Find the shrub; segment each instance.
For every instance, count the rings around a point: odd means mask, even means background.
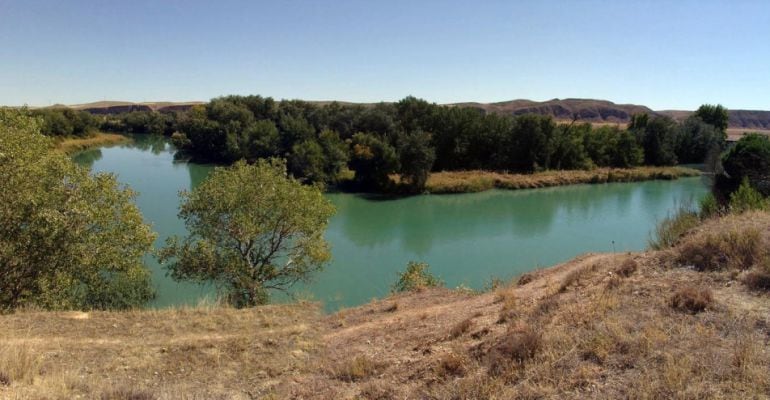
[[[466,333],[473,326],[473,322],[471,318],[468,318],[456,324],[450,331],[450,338],[456,338]]]
[[[11,379],[9,375],[7,373],[0,371],[0,386],[9,386],[11,383]]]
[[[579,283],[580,279],[584,275],[584,270],[573,270],[565,276],[564,280],[561,283],[558,291],[561,293],[565,292],[569,286]]]
[[[363,380],[377,373],[377,371],[381,369],[383,365],[372,360],[364,355],[355,357],[354,359],[342,363],[336,366],[333,371],[334,376],[338,379],[349,382],[354,382]]]
[[[616,267],[615,273],[623,277],[630,277],[638,268],[638,263],[634,260],[628,257],[617,269]]]
[[[767,253],[762,244],[760,232],[753,228],[745,228],[707,234],[694,238],[681,246],[678,251],[677,261],[682,264],[691,265],[700,271],[715,270],[721,270],[727,268],[746,270],[764,258]]]
[[[680,205],[674,213],[670,215],[657,225],[655,232],[655,236],[649,242],[650,247],[654,250],[660,250],[671,247],[687,232],[691,229],[699,225],[701,221],[699,215],[690,207],[686,205]]]
[[[748,178],[744,177],[743,181],[736,191],[731,194],[730,197],[729,207],[731,212],[736,213],[741,213],[753,210],[764,210],[768,208],[768,201],[763,197],[761,193],[754,189],[749,182]]]
[[[770,266],[763,266],[748,273],[744,278],[744,282],[750,289],[755,290],[759,290],[766,291],[770,290]]]
[[[523,273],[519,278],[517,282],[517,285],[522,286],[533,281],[534,279],[534,274],[530,273]]]
[[[511,293],[505,293],[501,295],[501,301],[504,303],[500,311],[497,323],[505,323],[514,320],[518,315],[516,308],[516,297]]]
[[[409,261],[406,271],[399,273],[399,278],[392,288],[392,292],[400,292],[420,290],[425,288],[441,286],[442,282],[428,271],[429,266],[427,263],[415,262]]]
[[[722,208],[717,201],[715,196],[709,192],[700,202],[700,211],[699,215],[701,219],[703,219],[718,215],[722,212]]]
[[[714,190],[718,197],[725,199],[741,185],[744,179],[748,179],[750,185],[765,196],[770,195],[770,137],[758,134],[749,134],[742,138],[723,155],[722,162],[725,174],[717,175]]]
[[[157,397],[150,393],[142,390],[132,389],[127,388],[123,388],[103,393],[100,400],[155,400]]]
[[[393,312],[397,311],[399,306],[397,302],[395,302],[393,303],[384,309],[385,312]]]
[[[670,306],[677,310],[694,314],[704,311],[712,305],[713,301],[713,297],[711,291],[707,288],[700,288],[691,286],[687,286],[680,289],[670,298]]]
[[[540,334],[536,332],[526,325],[520,325],[509,331],[490,351],[488,359],[490,372],[497,375],[505,371],[509,368],[511,363],[520,364],[529,359],[535,356],[540,349],[542,344],[542,339]]]
[[[464,376],[467,371],[467,361],[465,358],[454,353],[449,353],[442,356],[439,360],[438,364],[435,369],[436,374],[441,377],[453,376],[454,377]]]

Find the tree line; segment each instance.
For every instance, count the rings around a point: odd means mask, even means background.
[[[171,137],[178,148],[195,161],[229,164],[241,159],[251,162],[261,159],[276,157],[286,159],[289,173],[305,183],[338,184],[343,172],[349,169],[355,172],[353,183],[360,190],[386,191],[395,189],[389,176],[399,174],[402,189],[421,191],[431,171],[472,170],[476,169],[527,173],[545,170],[590,169],[596,167],[632,167],[640,165],[673,165],[683,163],[700,163],[723,149],[728,112],[721,106],[704,105],[682,123],[659,115],[635,114],[627,129],[616,126],[595,126],[575,120],[569,123],[557,123],[552,117],[532,114],[514,116],[489,113],[470,107],[442,106],[409,96],[395,103],[382,103],[371,105],[321,104],[295,100],[277,100],[259,96],[224,96],[186,111],[140,111],[97,117],[86,112],[67,109],[46,109],[33,112],[43,119],[42,133],[52,136],[84,136],[97,129],[116,132],[166,135]]]

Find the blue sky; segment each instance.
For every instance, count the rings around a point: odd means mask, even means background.
[[[770,109],[770,1],[468,1],[366,1],[219,1],[165,0],[77,1],[0,0],[0,105],[70,104],[104,100],[153,101],[206,100],[223,94],[249,94],[313,100],[390,101],[413,95],[441,103],[465,101],[493,102],[521,98],[537,100],[574,97],[607,99],[615,102],[643,104],[656,109],[693,109],[703,103],[720,103],[729,108]]]

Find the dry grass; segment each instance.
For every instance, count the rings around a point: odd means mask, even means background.
[[[621,263],[615,270],[616,274],[625,278],[627,278],[634,274],[638,268],[638,264],[633,258],[628,258]]]
[[[670,300],[671,307],[677,310],[694,314],[704,311],[712,306],[714,301],[712,293],[710,289],[702,287],[686,286],[676,291]]]
[[[99,132],[93,136],[82,138],[67,138],[56,142],[56,149],[67,154],[71,154],[92,148],[117,144],[127,142],[131,140],[129,137],[123,135],[117,134]]]
[[[433,194],[446,193],[456,193],[479,192],[496,188],[509,190],[539,188],[575,184],[621,182],[630,182],[659,179],[670,180],[682,177],[701,175],[699,171],[681,167],[637,167],[626,169],[602,168],[588,170],[548,171],[530,174],[512,174],[487,171],[446,171],[433,173],[429,176],[426,186],[426,191]]]
[[[333,376],[340,380],[350,382],[355,382],[367,379],[377,373],[383,366],[383,364],[376,362],[364,355],[359,355],[350,360],[345,361],[335,366],[332,371]]]
[[[473,322],[472,318],[467,318],[458,323],[452,327],[449,334],[451,338],[455,339],[463,335],[469,331],[473,326]]]
[[[6,350],[23,343],[26,353],[1,353],[0,366],[16,365],[10,360],[28,360],[23,373],[7,372],[11,384],[0,387],[0,398],[24,399],[97,398],[125,387],[161,400],[183,398],[421,399],[600,398],[662,399],[667,398],[767,398],[770,393],[770,317],[770,296],[747,287],[750,272],[762,272],[762,262],[747,271],[684,268],[671,263],[687,243],[703,242],[705,236],[741,229],[755,229],[765,249],[770,238],[770,213],[753,213],[710,220],[686,235],[678,245],[665,251],[630,254],[587,254],[560,265],[538,271],[526,285],[507,285],[476,296],[440,287],[404,293],[326,317],[310,306],[271,306],[242,311],[214,308],[116,313],[20,313],[0,317],[0,348]],[[512,315],[503,323],[497,323],[504,310]],[[448,333],[456,329],[463,332],[453,338]],[[632,258],[637,268],[624,267]],[[382,312],[397,303],[395,310]]]
[[[767,257],[767,248],[763,245],[760,231],[750,226],[736,226],[722,231],[710,232],[692,236],[677,248],[678,254],[677,261],[684,265],[690,265],[701,271],[714,271],[728,269],[746,270]]]

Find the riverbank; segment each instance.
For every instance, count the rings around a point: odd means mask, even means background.
[[[479,192],[497,188],[510,190],[539,188],[568,185],[619,182],[634,182],[652,180],[671,180],[683,177],[699,176],[701,172],[694,169],[682,167],[656,167],[645,166],[625,169],[615,168],[599,168],[591,170],[579,170],[547,171],[530,174],[511,174],[487,171],[447,171],[431,173],[427,181],[425,191],[433,194],[464,193]]]
[[[82,138],[72,137],[59,140],[56,141],[56,149],[66,154],[72,154],[89,149],[103,146],[107,146],[132,141],[129,137],[123,135],[110,133],[98,132],[93,136]]]
[[[312,304],[280,305],[241,310],[217,307],[119,312],[61,313],[24,311],[0,317],[0,398],[78,398],[127,399],[216,398],[394,399],[563,398],[765,398],[770,391],[770,345],[770,298],[761,278],[769,273],[762,264],[770,244],[770,213],[751,213],[706,221],[665,251],[618,254],[587,254],[478,294],[464,290],[430,289],[397,295],[325,316]],[[702,273],[689,265],[702,262],[713,248],[723,249],[728,258],[717,256]]]

